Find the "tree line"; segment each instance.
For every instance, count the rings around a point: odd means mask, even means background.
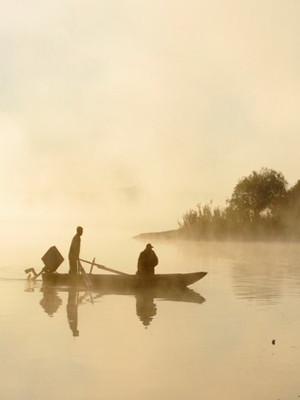
[[[218,240],[225,239],[262,240],[300,240],[300,180],[292,187],[288,189],[288,184],[282,173],[268,168],[263,168],[258,172],[254,171],[248,176],[241,178],[236,185],[231,196],[226,202],[226,207],[217,207],[211,202],[204,205],[198,204],[195,209],[191,209],[184,213],[179,223],[179,231],[186,236],[196,239],[214,239]]]

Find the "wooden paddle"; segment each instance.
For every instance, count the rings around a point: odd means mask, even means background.
[[[91,282],[88,275],[86,273],[79,259],[78,262],[78,269],[81,274],[82,274],[83,278],[84,281],[88,289],[89,290],[90,290],[91,284]]]
[[[95,258],[94,258],[91,264],[90,271],[89,273],[91,274],[95,263]]]
[[[80,261],[90,264],[94,266],[94,265],[101,269],[103,269],[103,270],[115,273],[122,275],[131,275],[117,270],[112,269],[96,263],[95,263],[93,259],[93,262],[92,262],[81,259],[80,260]]]
[[[91,292],[91,286],[92,284],[88,275],[85,271],[79,259],[78,261],[78,269],[81,274],[82,274],[83,278],[84,281],[87,287],[90,297],[91,302],[93,305],[93,298]]]

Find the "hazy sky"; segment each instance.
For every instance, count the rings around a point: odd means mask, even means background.
[[[22,219],[24,215],[36,221],[65,217],[71,223],[77,225],[79,219],[86,224],[94,218],[105,226],[113,218],[114,224],[138,226],[144,231],[176,228],[178,219],[186,209],[211,200],[222,205],[231,194],[238,179],[264,166],[281,171],[292,186],[300,177],[299,159],[300,145],[300,45],[300,0],[125,0],[65,0],[61,1],[29,0],[0,1],[0,120],[1,142],[0,167],[0,214],[2,219]]]

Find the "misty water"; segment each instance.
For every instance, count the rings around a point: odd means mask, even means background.
[[[300,248],[299,244],[275,243],[234,243],[152,242],[160,261],[156,273],[207,271],[207,277],[192,285],[189,300],[162,293],[158,297],[142,299],[142,308],[138,296],[127,294],[105,294],[80,292],[76,309],[72,308],[72,293],[66,289],[43,290],[41,280],[32,285],[26,283],[24,269],[29,267],[42,268],[40,258],[50,246],[56,245],[66,258],[70,238],[62,238],[47,244],[43,238],[31,237],[15,250],[6,237],[6,253],[11,255],[3,258],[0,277],[1,399],[80,399],[134,400],[173,399],[274,400],[297,399],[300,395],[300,321],[299,316],[300,294]],[[81,257],[87,259],[95,258],[99,263],[129,273],[135,273],[137,257],[147,242],[132,239],[129,234],[121,232],[104,237],[103,232],[95,241],[83,234]],[[67,272],[68,266],[66,260],[58,271]],[[71,313],[77,313],[77,327],[72,322]]]

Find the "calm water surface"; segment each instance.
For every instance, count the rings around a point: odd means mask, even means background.
[[[24,278],[24,269],[33,266],[38,270],[42,265],[39,260],[48,248],[32,247],[31,253],[17,254],[10,260],[5,260],[0,277],[0,307],[1,399],[128,399],[172,399],[275,400],[300,399],[300,270],[300,246],[296,244],[206,243],[159,243],[153,243],[160,260],[158,272],[208,271],[208,275],[196,284],[181,299],[176,293],[160,294],[157,298],[150,293],[143,295],[122,295],[89,293],[52,289],[43,292],[40,281],[29,287]],[[82,246],[82,257],[88,259],[98,256],[98,262],[113,268],[134,274],[138,255],[145,243],[126,238],[118,239],[111,237],[101,247],[95,243]],[[67,253],[67,244],[59,248],[65,257]],[[60,268],[61,272],[67,272],[67,265],[65,261]],[[35,258],[36,264],[28,265]]]

